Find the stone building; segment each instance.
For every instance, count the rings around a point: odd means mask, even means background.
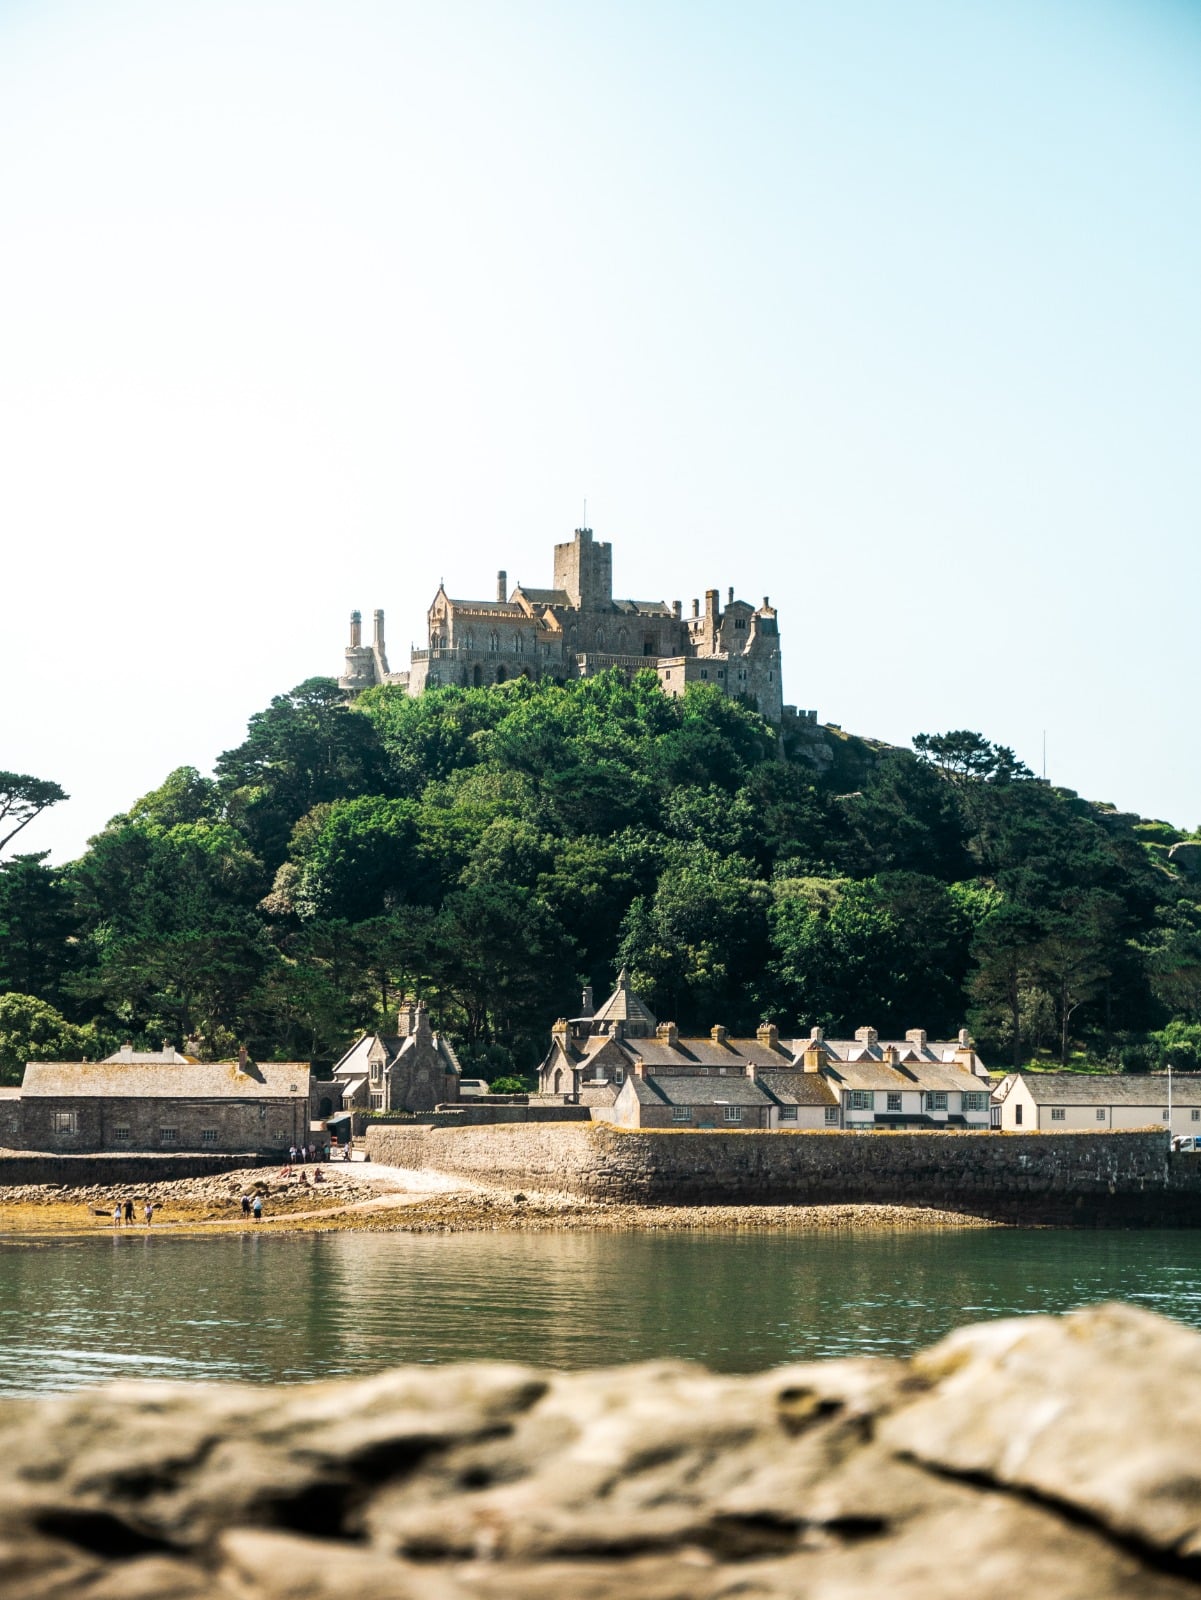
[[[1166,1074],[1011,1073],[998,1085],[993,1096],[994,1122],[1006,1132],[1089,1132],[1160,1128],[1178,1138],[1201,1138],[1201,1074]]]
[[[431,1030],[426,1002],[408,1000],[399,1009],[397,1031],[394,1035],[362,1034],[334,1066],[330,1079],[316,1082],[313,1088],[313,1114],[323,1120],[342,1111],[384,1111],[425,1112],[460,1099],[461,1066],[449,1041]]]
[[[294,1062],[255,1063],[245,1058],[233,1063],[28,1063],[19,1093],[5,1098],[0,1115],[9,1124],[0,1142],[20,1149],[65,1152],[178,1151],[281,1151],[307,1141],[309,1124],[309,1066]]]
[[[591,1106],[593,1118],[626,1127],[848,1129],[938,1127],[986,1130],[990,1122],[990,1089],[987,1070],[964,1031],[956,1041],[932,1041],[918,1028],[899,1041],[881,1041],[875,1029],[862,1028],[849,1040],[826,1040],[819,1028],[801,1040],[782,1040],[775,1024],[761,1024],[753,1038],[732,1036],[718,1024],[706,1036],[682,1037],[674,1023],[659,1023],[631,986],[624,968],[609,999],[593,1013],[591,991],[585,989],[581,1016],[555,1022],[550,1048],[539,1069],[539,1093]]]
[[[455,599],[441,585],[429,608],[426,645],[412,650],[408,671],[392,672],[387,662],[383,611],[375,611],[372,642],[363,644],[361,614],[353,612],[341,686],[352,693],[382,682],[401,685],[414,695],[434,685],[474,686],[501,683],[516,677],[551,678],[560,682],[615,667],[627,673],[653,669],[666,692],[678,697],[689,683],[704,682],[747,703],[772,722],[779,722],[784,711],[777,613],[766,596],[759,607],[737,599],[730,588],[723,608],[717,589],[705,590],[704,606],[695,598],[686,617],[681,603],[613,598],[611,544],[594,540],[591,529],[581,527],[570,541],[555,545],[552,588],[508,587],[506,572],[498,572],[495,599]]]

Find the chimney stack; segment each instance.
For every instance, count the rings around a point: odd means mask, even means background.
[[[497,602],[504,603],[507,599],[507,572],[504,570],[499,570],[497,574]]]
[[[672,602],[672,615],[674,620],[681,620],[682,614],[682,603],[679,599]]]
[[[249,1058],[246,1046],[243,1044],[239,1046],[238,1059],[238,1070],[243,1073],[247,1072]]]
[[[665,1022],[657,1025],[656,1032],[657,1041],[665,1044],[671,1048],[676,1048],[678,1044],[678,1028],[676,1022]]]
[[[734,594],[735,594],[733,586],[728,587],[728,595],[727,604],[732,605],[734,601]]]
[[[713,1025],[710,1036],[713,1043],[719,1045],[725,1045],[727,1041],[727,1029],[722,1025]]]
[[[919,1048],[924,1048],[927,1041],[927,1035],[925,1029],[912,1029],[907,1031],[905,1035],[906,1041],[913,1044]]]
[[[584,987],[582,995],[581,1016],[591,1018],[595,1012],[593,986],[589,984]]]
[[[384,649],[384,611],[377,608],[374,612],[374,645],[382,653]]]
[[[693,598],[691,602],[691,615],[693,619],[699,619],[699,601],[697,598]]]
[[[357,609],[350,613],[350,648],[357,649],[361,647],[361,614]]]
[[[757,1030],[757,1040],[765,1048],[775,1050],[778,1045],[778,1027],[774,1024],[765,1022],[760,1024]]]

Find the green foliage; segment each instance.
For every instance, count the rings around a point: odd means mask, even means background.
[[[73,1025],[50,1005],[37,997],[20,993],[0,993],[0,1084],[20,1084],[25,1064],[30,1061],[79,1060],[97,1053],[98,1037],[95,1029]]]
[[[564,685],[520,679],[490,689],[436,688],[415,699],[385,685],[349,704],[329,679],[308,680],[252,718],[244,742],[219,758],[212,779],[182,767],[107,826],[66,870],[23,856],[0,867],[0,986],[45,1003],[62,1027],[157,1039],[199,1036],[214,1053],[244,1040],[256,1055],[333,1061],[359,1027],[390,1029],[404,993],[421,994],[469,1073],[517,1081],[544,1055],[548,1021],[575,1012],[582,982],[603,988],[623,961],[656,1013],[688,1030],[751,1029],[767,1018],[788,1029],[953,1031],[969,1018],[986,1055],[1155,1064],[1170,1047],[1191,1061],[1189,1038],[1170,1029],[1201,1027],[1201,909],[1192,884],[1163,860],[1177,833],[1037,781],[1009,750],[967,730],[917,736],[911,753],[830,732],[821,765],[804,759],[823,735],[796,721],[778,731],[707,684],[668,699],[653,674],[605,674]],[[16,806],[52,803],[61,790],[26,791],[9,782]]]
[[[8,845],[17,834],[47,808],[68,798],[64,790],[55,782],[12,772],[0,771],[0,852]]]
[[[517,1075],[502,1075],[493,1079],[490,1085],[491,1092],[495,1094],[520,1094],[532,1092],[536,1086],[536,1078]]]

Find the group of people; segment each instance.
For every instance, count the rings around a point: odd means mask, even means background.
[[[319,1147],[313,1144],[298,1146],[289,1147],[289,1166],[299,1163],[326,1161],[330,1160],[330,1149],[328,1145]]]
[[[252,1215],[255,1222],[261,1222],[263,1213],[263,1198],[261,1194],[256,1192],[253,1197],[248,1193],[244,1192],[241,1197],[240,1205],[243,1218]]]
[[[126,1199],[123,1204],[119,1202],[113,1208],[112,1219],[114,1226],[135,1225],[136,1220],[134,1200]],[[146,1227],[151,1225],[155,1208],[154,1203],[147,1199],[144,1204],[144,1219]]]

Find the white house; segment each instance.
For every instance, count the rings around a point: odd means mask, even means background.
[[[1124,1075],[1059,1072],[1044,1074],[1010,1073],[993,1093],[994,1124],[1006,1132],[1035,1132],[1106,1131],[1169,1127],[1168,1074]],[[1171,1134],[1201,1137],[1201,1074],[1171,1074]]]

